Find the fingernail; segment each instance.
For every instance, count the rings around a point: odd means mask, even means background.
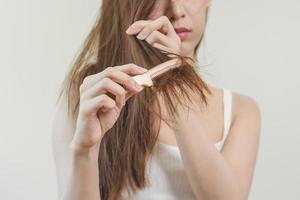
[[[134,32],[134,30],[132,26],[129,26],[127,30],[126,31],[127,34],[132,34],[130,33]]]
[[[144,34],[142,33],[140,34],[139,35],[138,33],[137,38],[141,40],[144,38]]]

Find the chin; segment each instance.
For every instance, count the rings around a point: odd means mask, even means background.
[[[192,51],[193,53],[193,50],[190,45],[182,43],[182,45],[180,51],[180,55],[185,56],[192,56],[191,53]]]

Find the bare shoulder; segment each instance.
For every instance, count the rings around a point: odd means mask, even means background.
[[[245,119],[249,121],[249,123],[252,123],[252,125],[260,126],[261,117],[261,113],[260,108],[258,103],[254,98],[247,95],[232,91],[232,122],[234,123],[237,121],[243,120]]]
[[[259,119],[261,114],[258,102],[254,99],[254,98],[244,94],[236,92],[231,90],[232,94],[232,122],[233,122],[238,118],[247,116],[249,117],[253,117]],[[218,102],[223,100],[221,100],[223,96],[223,88],[220,88],[209,85],[210,90],[212,91],[213,96],[212,100],[215,96],[215,98]]]

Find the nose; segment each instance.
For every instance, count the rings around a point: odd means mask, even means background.
[[[169,13],[170,17],[170,21],[174,21],[186,16],[186,13],[183,5],[181,0],[170,0]]]

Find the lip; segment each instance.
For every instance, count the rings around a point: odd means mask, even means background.
[[[175,31],[182,41],[183,40],[187,37],[187,36],[190,31],[191,30],[186,29],[188,28],[182,27],[178,27],[180,28],[175,28],[174,27]]]
[[[184,27],[178,27],[180,28],[175,28],[175,32],[178,33],[186,32],[190,32],[191,31]]]

